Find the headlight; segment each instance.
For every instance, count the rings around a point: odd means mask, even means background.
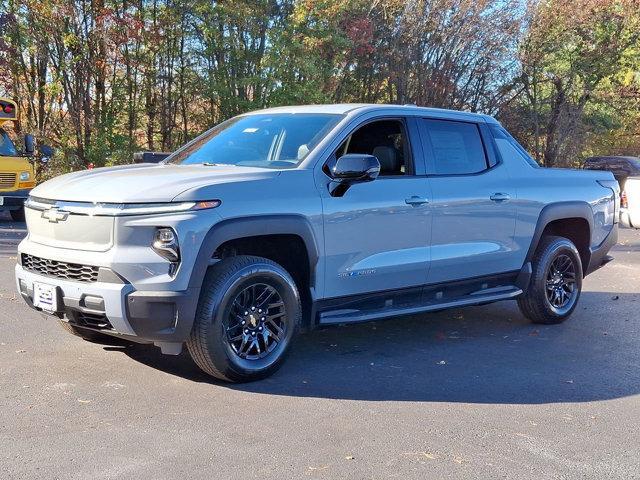
[[[178,263],[180,260],[180,250],[177,236],[173,229],[166,227],[156,229],[152,248],[161,256],[173,263]]]
[[[29,172],[21,172],[19,176],[19,180],[22,182],[27,181],[29,180],[31,176]]]

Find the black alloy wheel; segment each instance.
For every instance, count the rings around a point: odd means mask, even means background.
[[[234,300],[227,319],[223,324],[227,340],[232,350],[241,358],[247,360],[258,360],[267,357],[286,337],[288,327],[286,307],[282,298],[274,287],[263,283],[254,283],[247,287],[238,294]]]
[[[575,309],[581,293],[583,274],[581,258],[577,249],[573,242],[567,238],[549,235],[542,238],[532,260],[532,272],[530,282],[524,293],[518,299],[518,304],[522,313],[534,323],[545,324],[558,324],[567,319]]]
[[[301,302],[296,283],[288,272],[280,265],[268,259],[254,256],[236,256],[223,259],[208,269],[204,280],[192,331],[187,346],[193,360],[206,373],[223,381],[244,382],[264,378],[272,374],[280,367],[288,352],[301,317]]]
[[[569,255],[563,254],[559,254],[552,262],[549,266],[546,279],[546,296],[551,308],[559,315],[565,313],[572,305],[577,297],[576,280],[576,270],[572,259]]]

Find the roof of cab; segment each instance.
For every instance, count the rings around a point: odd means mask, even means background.
[[[434,117],[458,119],[466,119],[478,121],[482,119],[488,122],[497,123],[495,119],[489,115],[453,110],[425,107],[420,107],[413,105],[371,104],[346,104],[304,105],[275,107],[251,112],[248,114],[273,113],[302,113],[335,114],[343,115],[355,113],[364,113],[372,111],[396,110],[406,110],[407,114],[422,114]]]

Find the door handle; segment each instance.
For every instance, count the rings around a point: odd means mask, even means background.
[[[418,206],[423,205],[428,203],[430,202],[426,199],[422,197],[416,196],[415,195],[405,199],[405,203],[412,206]]]
[[[494,201],[495,202],[501,202],[506,201],[510,199],[510,195],[505,193],[495,193],[490,196],[490,200]]]

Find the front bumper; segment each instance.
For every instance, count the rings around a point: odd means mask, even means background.
[[[28,189],[22,189],[24,190],[19,190],[7,192],[0,191],[0,195],[3,199],[2,205],[0,205],[0,210],[15,210],[19,209],[23,207],[25,202],[28,197],[30,190]]]
[[[160,291],[137,291],[130,283],[90,282],[72,281],[38,274],[27,270],[18,264],[15,268],[17,289],[28,305],[33,308],[33,283],[38,282],[57,287],[59,310],[55,316],[64,317],[72,324],[114,336],[119,336],[143,343],[170,344],[181,343],[187,340],[192,326],[199,295],[199,289],[190,289],[182,292]]]
[[[152,215],[116,217],[111,226],[95,222],[81,215],[59,223],[42,222],[39,215],[26,208],[26,217],[29,234],[18,246],[18,264],[15,269],[17,289],[27,303],[33,306],[33,283],[37,282],[56,287],[60,308],[57,317],[66,317],[72,324],[145,343],[154,343],[162,348],[164,353],[176,353],[190,335],[200,292],[200,283],[191,284],[193,270],[205,233],[220,219],[215,211],[189,212],[167,215]],[[172,271],[170,263],[151,248],[155,232],[158,227],[171,227],[178,233],[182,259],[177,271]]]

